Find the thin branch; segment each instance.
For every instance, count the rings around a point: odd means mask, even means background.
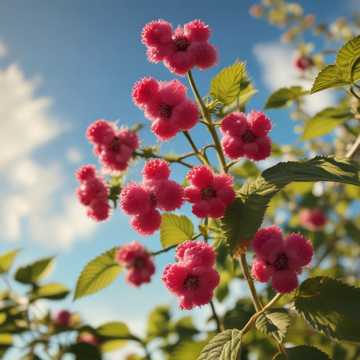
[[[197,102],[200,108],[202,114],[202,118],[206,120],[206,124],[212,137],[214,144],[216,148],[220,164],[224,172],[227,172],[226,166],[226,162],[219,138],[214,125],[212,122],[211,118],[208,113],[207,109],[205,105],[197,88],[193,76],[190,70],[187,74],[187,78],[189,82]]]
[[[216,323],[217,331],[219,333],[224,330],[223,325],[222,325],[219,317],[216,311],[213,301],[209,301],[211,302],[209,303],[211,308],[214,319]]]

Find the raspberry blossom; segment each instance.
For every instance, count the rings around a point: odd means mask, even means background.
[[[313,208],[315,209],[302,209],[299,216],[300,222],[301,225],[305,228],[311,231],[321,231],[327,223],[327,219],[326,215],[322,209],[318,208]]]
[[[139,81],[134,85],[132,94],[133,100],[137,106],[145,112],[145,116],[152,122],[151,128],[154,134],[161,140],[166,141],[173,137],[180,131],[189,130],[197,124],[199,117],[198,109],[195,103],[186,97],[187,89],[179,80],[163,81],[159,81],[150,77]]]
[[[237,159],[244,156],[255,161],[266,159],[271,153],[271,140],[267,134],[268,134],[272,127],[271,122],[263,112],[253,111],[247,115],[240,112],[234,112],[223,118],[221,125],[221,131],[224,135],[222,139],[222,145],[225,155],[232,159]]]
[[[84,165],[76,172],[76,176],[81,185],[77,189],[77,197],[81,204],[87,207],[87,215],[96,221],[103,221],[109,218],[110,212],[110,206],[108,202],[109,190],[106,184],[104,179],[96,174],[96,168],[92,165]]]
[[[193,214],[200,218],[208,217],[215,218],[219,218],[223,216],[227,206],[235,199],[235,193],[233,189],[233,180],[231,176],[226,174],[216,175],[218,174],[213,173],[211,169],[205,166],[199,166],[194,168],[188,173],[187,177],[191,185],[185,188],[184,192],[185,196],[185,200],[193,204],[192,209]]]
[[[77,340],[78,340],[79,343],[85,343],[96,347],[97,346],[100,344],[100,340],[93,334],[89,332],[84,332],[79,335]]]
[[[258,230],[252,242],[252,246],[256,256],[252,266],[252,273],[255,279],[261,282],[267,282],[271,279],[273,288],[280,293],[289,293],[298,287],[298,274],[301,273],[303,267],[309,264],[313,255],[313,248],[311,242],[299,233],[292,233],[284,238],[280,228],[276,226],[272,226]]]
[[[298,56],[294,61],[294,65],[296,68],[298,70],[303,72],[314,66],[314,62],[312,58],[308,56],[302,55],[303,56]]]
[[[151,256],[142,244],[135,241],[127,245],[121,246],[117,251],[115,257],[116,261],[123,266],[128,270],[126,277],[127,282],[133,286],[138,287],[144,283],[149,283],[153,274],[155,273],[155,266],[153,260]]]
[[[90,143],[94,144],[94,153],[98,156],[101,163],[105,169],[111,172],[117,172],[126,170],[133,155],[135,150],[139,147],[139,140],[136,133],[126,128],[117,128],[114,123],[104,120],[97,120],[88,127],[87,132],[87,137]]]
[[[60,311],[56,313],[53,320],[55,325],[61,327],[68,327],[71,325],[71,321],[72,313],[67,310],[60,310]]]
[[[165,66],[172,72],[179,75],[184,75],[193,68],[196,67],[202,70],[210,68],[216,64],[218,56],[215,47],[208,42],[211,32],[210,27],[200,20],[194,20],[174,30],[171,24],[164,20],[158,20],[147,23],[142,32],[142,42],[147,48],[147,56],[149,61],[155,63],[163,61]]]
[[[180,308],[189,310],[197,306],[201,306],[209,303],[212,299],[214,290],[219,283],[220,279],[218,272],[214,269],[215,259],[216,256],[213,247],[200,241],[188,241],[177,247],[176,255],[177,263],[167,265],[164,271],[162,278],[167,288],[173,293],[180,298]]]
[[[142,235],[150,235],[159,229],[161,221],[161,216],[159,210],[172,211],[181,207],[183,203],[183,187],[174,181],[169,179],[170,173],[170,169],[169,165],[166,161],[158,159],[154,159],[148,161],[145,165],[143,171],[143,181],[141,184],[133,183],[129,183],[122,191],[120,195],[120,206],[124,212],[132,217],[131,224],[136,231]]]

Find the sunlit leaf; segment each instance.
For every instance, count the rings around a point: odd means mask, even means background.
[[[94,259],[87,264],[81,273],[78,279],[75,292],[74,299],[76,299],[95,293],[108,286],[116,279],[122,270],[122,267],[115,261],[115,257],[116,247],[99,256]]]
[[[192,223],[190,219],[183,215],[179,215],[167,213],[163,213],[162,217],[160,229],[160,239],[161,243],[164,248],[173,245],[179,244],[187,240],[191,240],[193,236],[194,228]]]

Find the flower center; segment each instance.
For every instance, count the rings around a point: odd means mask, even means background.
[[[172,107],[169,105],[165,104],[161,104],[160,107],[160,115],[165,118],[170,118],[172,113]]]
[[[210,187],[204,189],[202,189],[201,193],[201,197],[203,200],[207,200],[210,199],[215,198],[217,194],[216,195],[216,190]]]
[[[118,152],[120,149],[120,145],[121,145],[119,137],[115,136],[110,144],[110,149],[115,152]]]
[[[175,38],[174,42],[177,50],[180,51],[186,51],[190,44],[190,43],[186,37],[181,37],[183,36]]]
[[[143,258],[142,257],[138,257],[134,260],[133,265],[133,267],[136,269],[142,269],[144,266],[145,262]]]
[[[153,207],[156,207],[157,203],[157,199],[155,194],[153,193],[151,193],[150,196],[150,202]]]
[[[273,264],[273,265],[276,269],[277,270],[284,270],[288,268],[288,258],[286,254],[282,253],[281,253],[277,258]]]
[[[189,275],[184,282],[184,289],[189,290],[193,290],[197,288],[198,288],[199,284],[199,278],[195,276]]]
[[[243,134],[241,138],[244,143],[250,143],[255,142],[253,141],[257,138],[256,137],[250,130],[246,130],[244,134]]]

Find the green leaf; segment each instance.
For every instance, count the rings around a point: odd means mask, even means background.
[[[34,284],[42,279],[47,276],[52,269],[54,264],[54,257],[47,257],[34,262],[26,266],[21,267],[16,271],[15,276],[15,280],[24,284]]]
[[[211,339],[201,352],[200,357],[199,355],[198,360],[237,360],[240,352],[242,336],[242,332],[236,329],[232,329],[230,330],[226,330],[217,335]]]
[[[122,339],[131,337],[132,336],[128,327],[125,323],[117,321],[112,321],[114,322],[109,322],[102,325],[97,328],[96,331],[97,335],[108,338],[113,338],[117,339],[122,338]]]
[[[353,287],[337,280],[326,277],[317,277],[308,279],[302,283],[297,293],[295,300],[295,309],[309,322],[312,327],[330,337],[338,340],[360,342],[360,288]]]
[[[196,360],[200,354],[202,349],[203,349],[207,342],[205,341],[195,341],[197,342],[189,341],[182,341],[176,348],[174,352],[170,357],[169,360]]]
[[[280,108],[289,105],[290,102],[298,99],[309,92],[303,90],[303,88],[299,86],[293,86],[291,87],[287,87],[281,88],[274,92],[268,99],[265,105],[265,109],[274,108]]]
[[[221,223],[222,229],[226,236],[226,242],[232,252],[241,251],[253,237],[258,228],[260,227],[268,205],[273,196],[281,190],[287,185],[293,182],[304,182],[329,181],[356,185],[360,187],[359,166],[354,162],[349,160],[330,157],[315,157],[314,159],[298,162],[286,162],[280,163],[266,170],[257,178],[243,185],[237,192],[237,197],[227,209]]]
[[[150,313],[148,317],[147,328],[147,338],[150,339],[157,337],[162,337],[168,334],[169,332],[170,310],[168,306],[164,306],[160,305],[153,309]]]
[[[279,352],[273,359],[274,360],[302,360],[306,359],[311,360],[330,360],[330,359],[327,354],[324,353],[318,349],[314,347],[302,345],[302,346],[293,347],[293,348],[286,349],[287,357]]]
[[[355,81],[353,73],[353,68],[360,58],[360,35],[348,41],[338,52],[336,59],[336,66],[341,74],[342,78],[349,83],[353,83]]]
[[[13,250],[9,251],[0,255],[0,274],[7,273],[10,269],[19,251],[20,250]]]
[[[245,63],[239,62],[235,62],[234,64],[223,69],[212,79],[211,84],[210,91],[210,95],[225,105],[229,105],[235,101],[238,97],[242,88],[246,88],[249,82],[248,82]]]
[[[164,248],[174,245],[179,244],[187,240],[191,240],[193,236],[194,228],[192,223],[190,219],[183,215],[178,215],[167,213],[163,213],[162,217],[160,229],[160,240],[163,247]]]
[[[329,65],[320,71],[320,72],[317,76],[312,86],[311,91],[312,94],[325,89],[336,87],[343,86],[348,84],[348,82],[343,79],[338,69],[335,65]]]
[[[325,135],[331,132],[335,128],[339,125],[352,118],[353,115],[348,109],[340,108],[329,107],[321,111],[311,118],[306,122],[302,138],[304,140],[308,140]]]
[[[37,288],[31,293],[30,300],[33,301],[39,299],[58,300],[63,299],[70,293],[69,289],[65,286],[59,283],[50,283],[45,285],[44,285]]]
[[[110,285],[118,276],[122,270],[122,268],[115,260],[115,253],[118,248],[114,248],[97,257],[88,263],[83,270],[80,275],[77,282],[75,291],[74,300],[78,299],[85,296],[95,293],[104,288]]]
[[[286,309],[278,308],[280,309],[271,309],[260,315],[256,321],[256,328],[264,334],[269,336],[273,336],[278,342],[282,342],[284,340],[287,331],[290,324],[290,318]]]
[[[239,96],[230,104],[225,106],[221,108],[221,116],[224,116],[234,111],[243,111],[244,108],[248,101],[250,101],[253,96],[258,92],[250,82],[243,88],[241,88]]]

